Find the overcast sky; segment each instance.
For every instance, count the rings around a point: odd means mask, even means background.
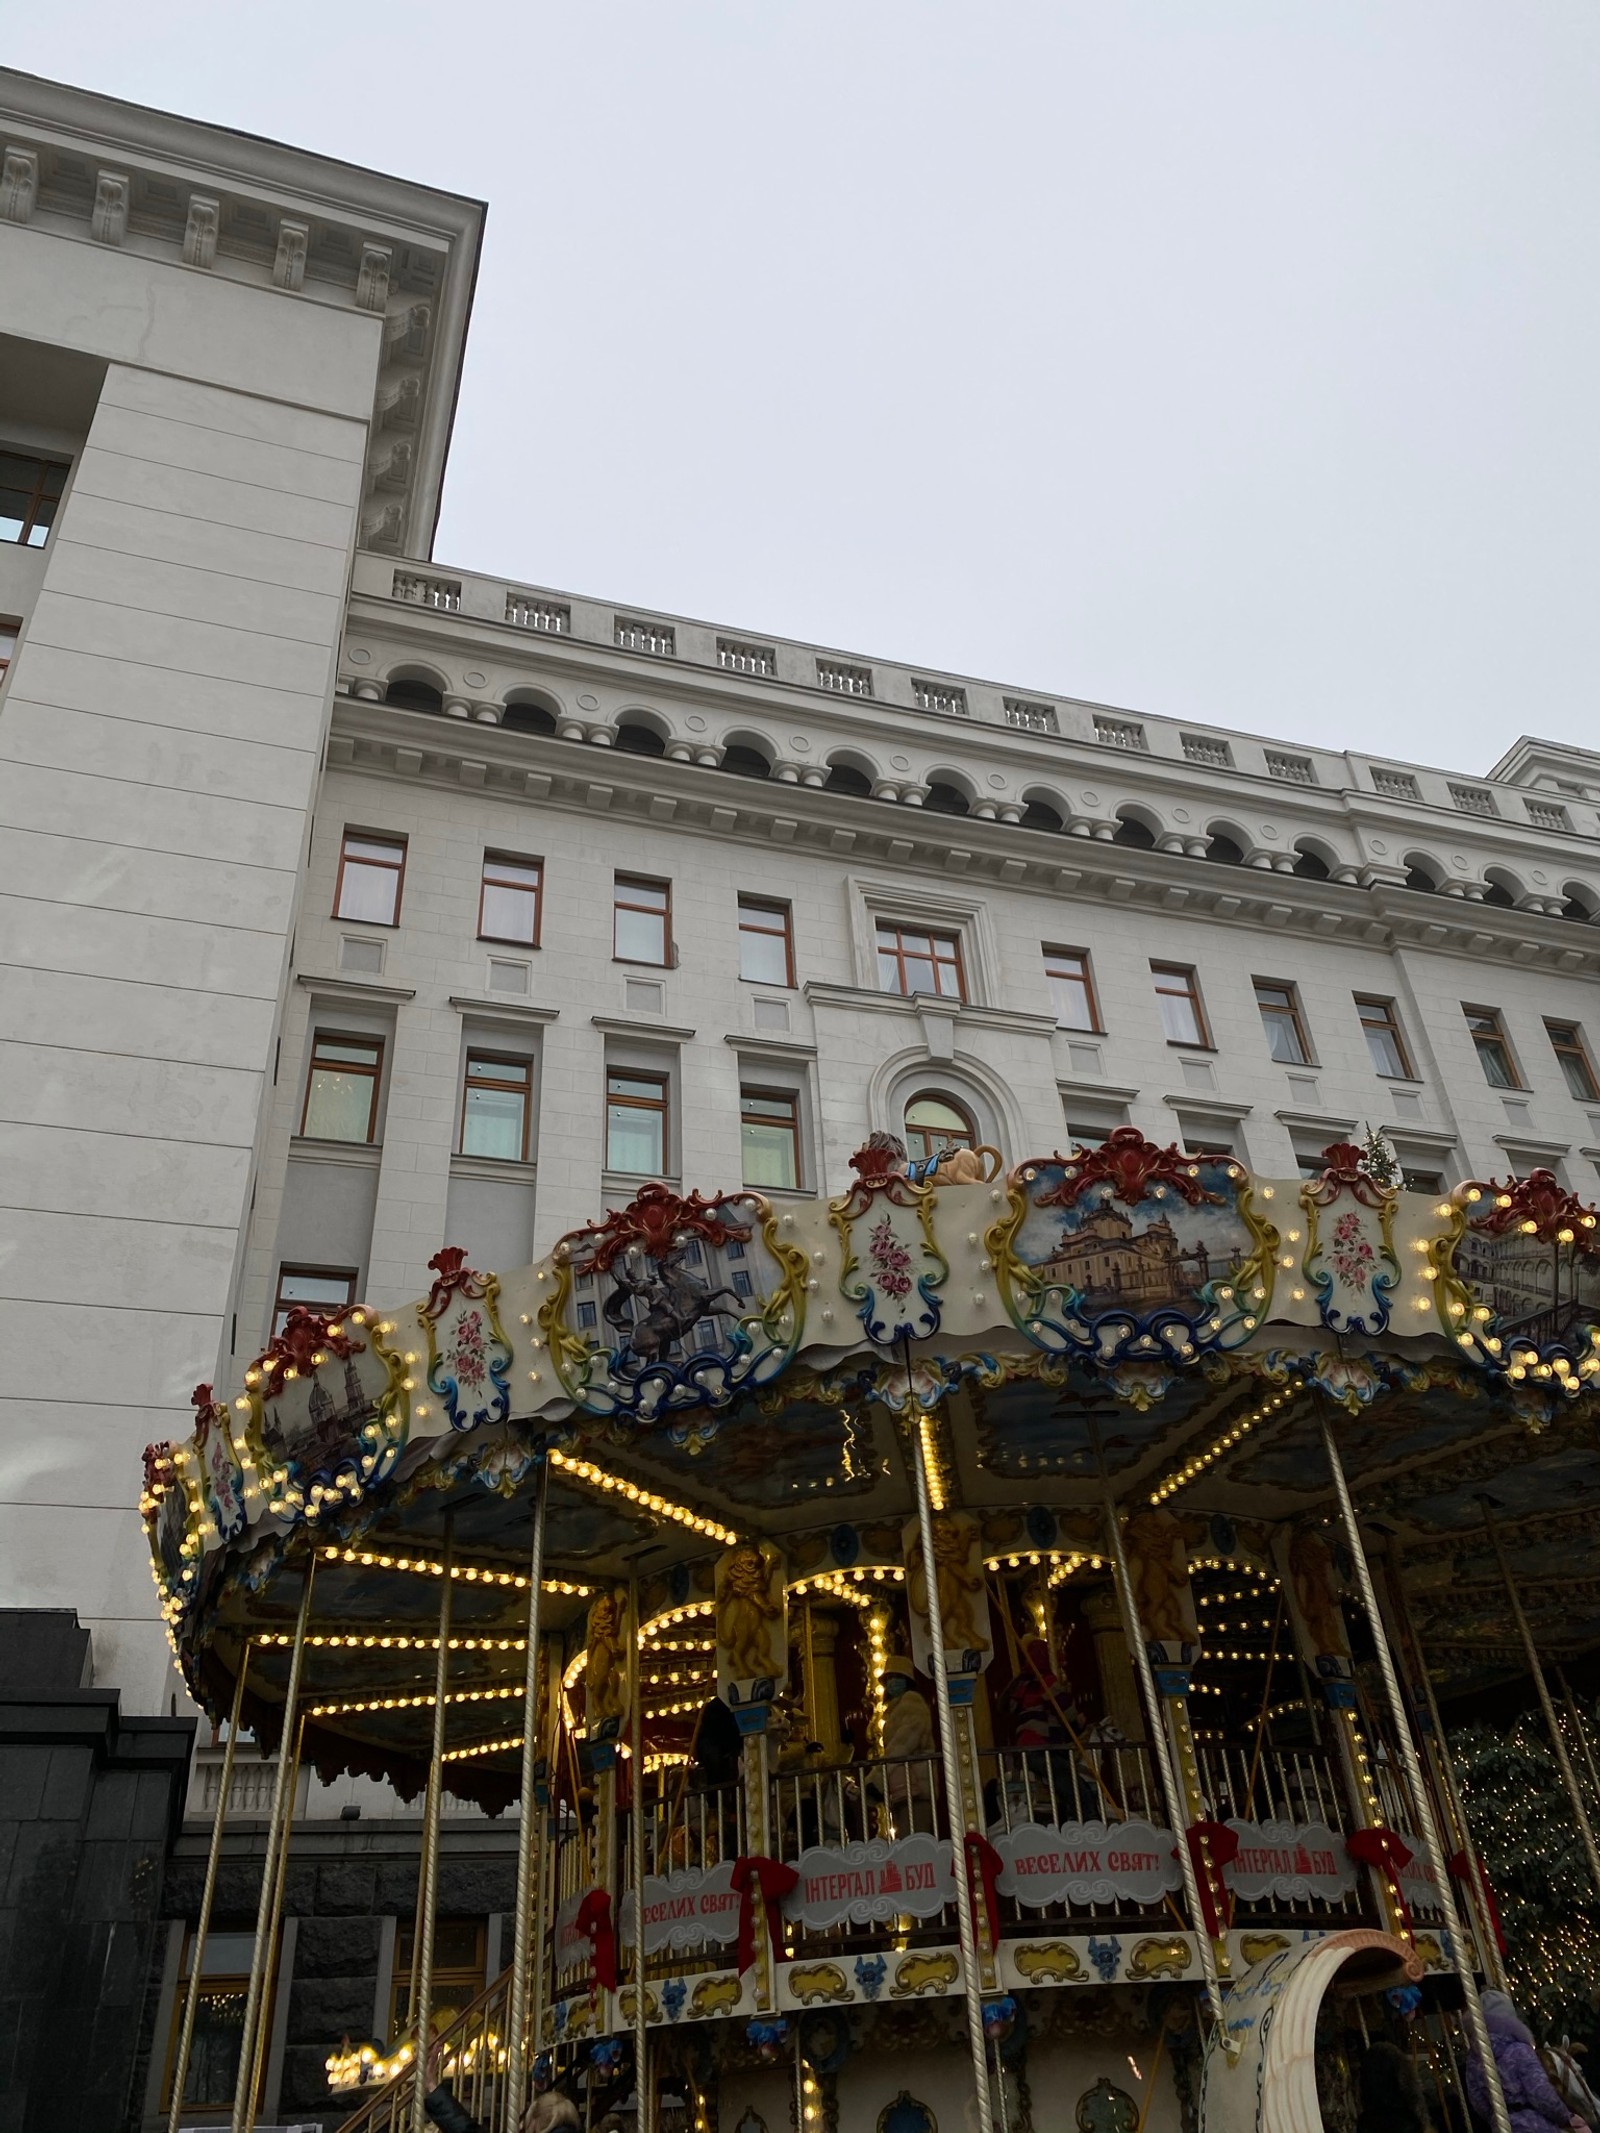
[[[8,12],[3,57],[12,65],[328,152],[489,200],[488,231],[437,555],[454,565],[977,676],[1304,740],[1483,770],[1521,731],[1600,744],[1593,711],[1600,622],[1600,20],[1591,0],[1058,0],[1052,5],[896,0],[454,0],[278,0],[271,10],[75,1]]]

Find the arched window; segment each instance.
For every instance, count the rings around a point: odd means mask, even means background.
[[[614,746],[618,751],[643,757],[660,758],[665,755],[666,743],[658,731],[641,721],[626,719],[618,724]]]
[[[1209,837],[1204,856],[1206,860],[1213,863],[1240,866],[1245,864],[1245,854],[1237,839],[1224,832],[1218,832]]]
[[[871,797],[872,783],[868,776],[850,763],[841,761],[830,762],[824,789],[831,792],[863,797]]]
[[[1156,841],[1154,832],[1148,822],[1131,810],[1119,811],[1112,841],[1121,846],[1145,850],[1153,849]]]
[[[401,677],[390,681],[386,686],[384,700],[387,705],[425,712],[437,713],[443,710],[443,694],[435,685],[419,679]]]
[[[942,1150],[976,1146],[976,1131],[971,1115],[951,1098],[938,1092],[924,1091],[911,1098],[906,1107],[904,1133],[909,1159],[923,1163]]]
[[[1432,894],[1439,893],[1439,871],[1435,863],[1424,854],[1410,853],[1405,856],[1404,863],[1406,870],[1405,887],[1413,892]]]
[[[970,805],[965,795],[955,786],[947,781],[935,779],[930,783],[924,802],[924,810],[959,817],[968,815]]]
[[[1294,874],[1304,879],[1325,881],[1331,878],[1330,866],[1319,850],[1308,842],[1300,842],[1295,847]]]
[[[1060,832],[1065,828],[1064,819],[1058,810],[1048,802],[1030,797],[1025,803],[1021,817],[1021,826],[1037,830]]]
[[[724,772],[749,778],[768,779],[771,775],[771,765],[756,748],[743,743],[731,743],[724,750],[719,766]]]
[[[507,703],[502,720],[502,726],[509,731],[547,735],[554,735],[557,731],[557,720],[553,711],[543,704],[527,701]]]

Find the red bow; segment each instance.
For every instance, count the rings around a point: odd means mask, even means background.
[[[1232,1895],[1223,1885],[1223,1871],[1237,1855],[1240,1843],[1239,1834],[1225,1824],[1202,1820],[1190,1826],[1185,1833],[1198,1887],[1204,1927],[1209,1938],[1216,1940],[1227,1930],[1232,1914]]]
[[[1453,1878],[1464,1883],[1474,1884],[1481,1896],[1499,1953],[1503,1956],[1507,1953],[1507,1946],[1493,1889],[1481,1860],[1462,1850],[1455,1853],[1448,1862],[1448,1870]]]
[[[619,1979],[615,1930],[613,1926],[610,1893],[600,1889],[591,1889],[582,1899],[574,1920],[575,1931],[590,1939],[593,1951],[592,1966],[595,1983],[606,1990],[615,1990]]]
[[[1404,1868],[1411,1864],[1414,1855],[1410,1848],[1395,1831],[1379,1825],[1358,1829],[1345,1837],[1345,1847],[1348,1854],[1358,1862],[1382,1871],[1394,1890],[1402,1924],[1408,1934],[1411,1930],[1411,1915],[1401,1877]]]
[[[999,1937],[999,1922],[997,1878],[1005,1863],[995,1848],[980,1832],[969,1831],[964,1834],[963,1845],[969,1889],[975,1896],[974,1875],[981,1879],[988,1944],[991,1953],[997,1948]]]
[[[797,1870],[781,1861],[754,1854],[737,1858],[732,1867],[731,1884],[740,1899],[736,1965],[741,1975],[754,1964],[756,1951],[753,1897],[758,1888],[763,1899],[774,1961],[782,1955],[779,1904],[799,1883]]]

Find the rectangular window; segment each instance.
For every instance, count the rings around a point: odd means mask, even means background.
[[[271,1330],[274,1339],[282,1332],[292,1308],[300,1306],[331,1318],[349,1308],[356,1299],[357,1272],[350,1270],[285,1265],[280,1265]]]
[[[530,946],[538,946],[541,920],[542,868],[541,861],[486,851],[483,862],[478,931],[479,939]]]
[[[1437,1199],[1444,1190],[1443,1172],[1437,1171],[1427,1171],[1402,1167],[1402,1185],[1404,1190],[1428,1194]]]
[[[333,915],[338,918],[385,925],[397,924],[407,848],[405,840],[390,839],[346,829],[343,839]]]
[[[791,906],[741,895],[738,899],[741,979],[791,989],[794,983]]]
[[[1169,1043],[1209,1048],[1210,1042],[1195,970],[1191,967],[1152,962],[1151,967],[1165,1036]]]
[[[531,1100],[531,1061],[496,1054],[473,1052],[467,1054],[460,1147],[461,1154],[515,1162],[527,1161]]]
[[[69,469],[66,464],[8,451],[0,451],[0,541],[35,548],[44,547],[57,512]]]
[[[1254,979],[1253,987],[1268,1040],[1270,1056],[1278,1063],[1302,1066],[1312,1064],[1312,1058],[1295,986],[1281,982]]]
[[[1184,1150],[1188,1156],[1195,1159],[1208,1158],[1231,1161],[1236,1156],[1236,1143],[1224,1134],[1197,1127],[1192,1133],[1186,1129],[1184,1136]]]
[[[877,952],[881,990],[904,995],[932,994],[964,1001],[966,997],[959,939],[958,935],[926,931],[886,920],[877,921]]]
[[[665,967],[669,960],[670,932],[670,884],[618,873],[614,882],[614,957],[619,960],[644,963]]]
[[[1415,1079],[1392,999],[1355,995],[1355,1002],[1374,1070],[1382,1078]]]
[[[1487,1081],[1491,1087],[1504,1090],[1519,1089],[1522,1085],[1498,1010],[1464,1005],[1464,1014]]]
[[[614,1172],[660,1176],[665,1170],[668,1112],[668,1084],[666,1076],[618,1069],[607,1074],[606,1167]]]
[[[1045,945],[1043,950],[1046,973],[1058,1025],[1068,1029],[1099,1033],[1101,1027],[1089,956],[1086,951]]]
[[[435,1923],[432,1982],[435,2028],[442,2029],[450,2025],[484,1989],[487,1953],[487,1919],[443,1918]],[[415,1926],[410,1920],[401,1920],[396,1933],[389,2036],[399,2036],[407,2029],[416,1949]]]
[[[800,1179],[798,1098],[793,1094],[741,1086],[741,1134],[743,1183],[759,1188],[798,1189]]]
[[[4,680],[5,675],[14,657],[21,624],[11,620],[0,619],[0,681]]]
[[[314,1033],[300,1133],[311,1139],[364,1143],[375,1140],[384,1046],[381,1038],[318,1031]]]
[[[183,2099],[184,2104],[200,2111],[227,2110],[236,2086],[248,1976],[250,1937],[242,1934],[212,1933],[206,1943]],[[170,2108],[183,2012],[193,1955],[193,1931],[186,1931],[179,1973],[180,1987],[174,1999],[161,2093],[162,2111]]]
[[[1590,1102],[1600,1099],[1600,1089],[1581,1029],[1576,1023],[1546,1020],[1545,1026],[1571,1095],[1580,1102]]]

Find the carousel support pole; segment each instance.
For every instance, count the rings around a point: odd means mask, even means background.
[[[645,1943],[645,1804],[646,1800],[643,1707],[643,1671],[640,1661],[638,1626],[640,1621],[638,1580],[630,1581],[629,1619],[633,1629],[630,1660],[631,1683],[630,1836],[630,1876],[634,1901],[634,1992],[635,2082],[637,2098],[636,2133],[654,2133],[654,2098],[649,2057],[647,1970]]]
[[[908,1339],[906,1353],[908,1399],[907,1434],[909,1438],[926,1593],[930,1652],[933,1665],[947,1808],[952,1833],[964,1794],[960,1753],[945,1658],[942,1610],[938,1594],[931,1495],[923,1443],[921,1414],[910,1395],[911,1377]],[[975,2089],[978,2133],[993,2133],[993,2112],[981,1990],[981,1976],[973,1896],[968,1873],[963,1828],[960,1843],[953,1843],[958,1927],[964,1974],[968,2038]]]
[[[435,1694],[428,1778],[425,1796],[415,1954],[415,1987],[411,2012],[415,2045],[410,2111],[410,2133],[427,2133],[425,2065],[431,2041],[433,1965],[445,1741],[448,1704],[449,1652],[453,1578],[454,1514],[446,1513],[443,1542]]]
[[[199,1911],[196,1923],[189,1978],[173,2078],[168,2133],[178,2133],[202,1981],[205,1950],[219,1869],[220,1855],[228,1810],[237,1741],[240,1728],[250,1653],[249,1638],[244,1639],[228,1725],[228,1733],[220,1775],[219,1792]]]
[[[281,1949],[282,1924],[295,1803],[297,1797],[304,1729],[303,1713],[296,1724],[294,1748],[290,1769],[286,1816],[277,1851],[272,1911],[268,1936],[265,1975],[269,1982],[276,1977]],[[246,2133],[253,2133],[256,2112],[263,2094],[269,2050],[269,2030],[264,2006],[255,2037],[255,2064],[250,2091],[252,2100],[246,2122]]]
[[[1556,1674],[1590,1782],[1592,1796],[1600,1801],[1600,1772],[1597,1768],[1586,1724],[1563,1667],[1557,1666]]]
[[[1231,2059],[1237,2052],[1224,2018],[1222,1990],[1215,1948],[1206,1926],[1197,1872],[1187,1839],[1189,1811],[1173,1760],[1160,1697],[1143,1634],[1122,1538],[1121,1523],[1115,1499],[1108,1494],[1104,1508],[1110,1553],[1123,1615],[1125,1636],[1132,1651],[1147,1707],[1151,1738],[1182,1877],[1187,1915],[1200,1953],[1208,2004],[1224,2051]]]
[[[269,1819],[255,1936],[241,2035],[240,2059],[230,2122],[230,2133],[244,2133],[254,2119],[256,2100],[252,2092],[257,2027],[264,2026],[263,1981],[276,1887],[276,1856],[280,1833],[293,1806],[293,1788],[289,1776],[307,1628],[309,1622],[316,1560],[313,1546],[307,1554],[301,1598],[297,1614],[283,1709],[283,1725]]]
[[[537,1798],[541,1742],[539,1701],[541,1597],[549,1466],[540,1452],[532,1511],[523,1734],[512,1969],[509,2010],[505,2121],[506,2133],[517,2133],[524,2107],[526,2080],[526,2043],[529,1997],[529,1931],[534,1904],[534,1877],[537,1872],[542,1891],[542,1854],[538,1841],[542,1813]]]
[[[771,1767],[767,1726],[769,1713],[766,1703],[740,1704],[735,1714],[742,1742],[741,1760],[745,1810],[745,1851],[751,1857],[772,1857]],[[776,2005],[776,1976],[766,1902],[758,1886],[751,1894],[754,1917],[754,1990],[757,2012],[771,2014]]]
[[[1545,1720],[1554,1754],[1572,1807],[1596,1889],[1600,1891],[1600,1851],[1569,1754],[1532,1634],[1487,1497],[1480,1499],[1480,1505]]]
[[[1486,1898],[1487,1883],[1481,1853],[1473,1835],[1456,1775],[1453,1757],[1443,1725],[1424,1648],[1408,1602],[1394,1541],[1390,1539],[1388,1555],[1389,1583],[1397,1617],[1411,1650],[1428,1715],[1434,1764],[1459,1843],[1469,1868],[1468,1883],[1485,1971],[1498,1989],[1509,1990],[1509,1981]]]
[[[1448,1866],[1393,1659],[1353,1501],[1325,1406],[1319,1406],[1319,1423],[1326,1458],[1336,1494],[1347,1548],[1354,1564],[1417,1825],[1433,1867],[1441,1909],[1464,1994],[1469,2032],[1485,2076],[1494,2133],[1513,2133],[1485,2021],[1475,1973],[1450,1884]]]

